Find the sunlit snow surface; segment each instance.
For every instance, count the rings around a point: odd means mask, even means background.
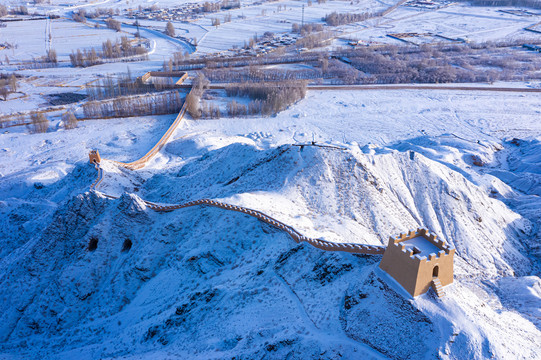
[[[535,269],[539,261],[539,141],[538,104],[536,96],[472,93],[407,91],[376,92],[310,92],[307,98],[276,117],[211,121],[186,121],[156,159],[144,170],[131,173],[105,161],[104,192],[123,196],[115,201],[87,191],[97,172],[87,162],[88,149],[98,148],[105,159],[133,160],[145,153],[172,122],[174,116],[83,122],[76,130],[29,135],[15,128],[0,136],[2,246],[0,250],[0,347],[5,357],[79,359],[110,358],[150,359],[155,358],[368,358],[536,358],[539,340],[540,283]],[[430,293],[409,301],[375,271],[381,257],[322,252],[307,245],[296,245],[288,236],[248,216],[203,206],[158,214],[146,208],[139,198],[165,203],[178,203],[203,198],[213,198],[263,211],[307,235],[329,240],[386,245],[388,237],[419,226],[427,227],[457,248],[454,284],[445,288],[446,296],[438,301]],[[313,140],[343,146],[346,150],[289,145]],[[88,251],[90,239],[98,239],[97,250]],[[482,100],[485,107],[470,106]],[[521,114],[517,117],[506,106]]]
[[[0,359],[461,359],[538,359],[540,339],[541,282],[539,278],[541,227],[541,104],[538,94],[455,90],[369,90],[365,91],[309,91],[306,98],[276,116],[193,121],[187,117],[166,146],[144,169],[130,172],[106,160],[102,164],[106,177],[98,190],[121,197],[115,201],[88,190],[98,173],[88,162],[88,151],[98,148],[103,158],[128,162],[140,158],[157,142],[176,116],[81,121],[76,129],[67,131],[54,119],[47,134],[29,134],[24,127],[3,128],[0,137]],[[20,72],[19,91],[0,103],[0,115],[45,108],[50,94],[72,91],[81,94],[85,85],[108,73],[114,76],[129,70],[135,77],[159,68],[176,51],[193,52],[193,45],[163,35],[164,21],[141,20],[141,34],[150,40],[149,61],[105,64],[82,69],[69,67],[69,54],[76,49],[100,48],[103,41],[135,33],[135,27],[124,24],[122,33],[95,27],[97,19],[81,24],[63,18],[10,23],[0,29],[0,43],[14,43],[17,48],[0,50],[1,72]],[[322,252],[305,244],[296,244],[287,235],[247,215],[208,207],[193,207],[166,213],[152,212],[141,199],[164,203],[178,203],[207,198],[260,210],[311,237],[340,242],[386,245],[389,237],[417,227],[426,227],[456,248],[454,284],[445,287],[445,297],[437,300],[431,292],[411,300],[393,280],[377,269],[381,257]],[[381,19],[338,27],[344,34],[330,46],[346,46],[348,39],[395,44],[388,32],[424,32],[479,41],[510,39],[536,39],[538,34],[522,30],[541,18],[504,13],[497,7],[473,7],[460,3],[435,11],[402,6]],[[255,35],[286,32],[300,19],[304,2],[260,3],[244,0],[242,8],[214,14],[189,22],[173,21],[177,35],[198,40],[197,55],[241,47]],[[88,2],[70,1],[28,4],[29,10],[69,16],[72,10],[100,7],[120,9],[152,6],[153,2],[100,0]],[[380,11],[391,3],[373,0],[359,3],[328,1],[305,6],[304,21],[321,23],[326,13]],[[57,68],[30,69],[19,62],[44,55],[49,45],[57,51],[60,64]],[[476,86],[541,88],[539,81]],[[160,7],[179,6],[192,0],[165,0],[155,3]],[[234,21],[211,27],[212,18],[223,19],[228,13]],[[296,146],[313,142],[342,148]],[[206,93],[218,99],[223,95],[215,89]]]

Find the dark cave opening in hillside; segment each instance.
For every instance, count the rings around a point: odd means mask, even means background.
[[[120,251],[124,252],[128,252],[131,249],[132,245],[132,241],[129,239],[125,239],[123,243],[122,250]]]
[[[89,242],[88,247],[88,251],[95,251],[97,249],[98,245],[98,238],[96,237],[92,237]]]

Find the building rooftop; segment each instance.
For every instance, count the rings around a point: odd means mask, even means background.
[[[428,257],[431,253],[437,254],[442,250],[428,240],[422,236],[418,236],[411,239],[400,242],[401,244],[406,246],[406,251],[414,248],[417,248],[420,252],[413,252],[415,254]]]

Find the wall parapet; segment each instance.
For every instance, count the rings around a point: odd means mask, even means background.
[[[397,248],[415,263],[418,263],[430,261],[435,261],[443,257],[450,256],[454,256],[455,248],[443,240],[437,239],[437,235],[429,233],[428,229],[419,228],[416,230],[411,230],[406,233],[400,233],[398,236],[389,238],[389,247],[393,246]],[[428,254],[428,256],[420,255],[413,248],[407,249],[405,244],[402,243],[417,237],[422,237],[441,250],[436,253],[436,252]]]

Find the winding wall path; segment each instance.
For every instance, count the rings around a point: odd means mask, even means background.
[[[212,206],[227,210],[239,212],[256,218],[276,228],[285,232],[297,243],[306,242],[317,248],[328,251],[341,251],[360,254],[384,254],[385,246],[365,245],[353,243],[334,243],[319,239],[310,238],[303,235],[292,227],[285,224],[259,211],[252,209],[220,202],[209,199],[201,199],[181,204],[177,204],[169,205],[159,204],[144,200],[143,201],[151,210],[162,212],[168,212],[178,209],[196,206]],[[113,161],[117,165],[133,170],[142,168],[156,155],[167,142],[180,123],[186,111],[186,101],[176,119],[159,141],[150,151],[141,158],[132,162],[128,163]],[[98,172],[98,176],[95,181],[91,184],[90,189],[96,192],[103,179],[104,173],[98,160],[94,160],[93,162]],[[117,199],[118,197],[102,193],[106,198]]]
[[[179,113],[174,121],[171,125],[166,132],[154,146],[152,149],[139,159],[129,163],[120,162],[112,160],[111,161],[120,166],[133,170],[139,169],[145,166],[163,147],[169,140],[171,136],[177,128],[181,122],[186,112],[187,102],[185,101]]]

